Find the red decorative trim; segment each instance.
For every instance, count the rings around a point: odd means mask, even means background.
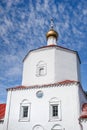
[[[84,103],[82,106],[82,113],[80,117],[81,118],[87,118],[87,103]]]
[[[13,90],[23,89],[36,88],[44,87],[55,86],[65,85],[69,84],[80,83],[77,81],[65,80],[66,81],[56,82],[58,83],[46,84],[40,85],[26,86],[19,86],[6,89],[8,90],[12,90],[15,89]]]
[[[82,118],[87,118],[87,115],[81,115],[80,118],[81,118],[84,119]]]

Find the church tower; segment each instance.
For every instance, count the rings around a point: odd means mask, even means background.
[[[71,80],[80,81],[80,60],[77,52],[72,50],[66,49],[68,48],[61,47],[57,45],[58,34],[54,29],[53,24],[53,20],[51,20],[51,25],[50,30],[46,33],[47,45],[39,48],[35,50],[30,51],[26,56],[24,59],[23,64],[23,76],[22,85],[30,86],[31,85],[39,85],[53,83],[60,82],[66,80]]]

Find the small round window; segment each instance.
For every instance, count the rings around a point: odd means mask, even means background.
[[[42,98],[43,96],[43,92],[42,91],[38,91],[36,94],[36,95],[38,98]]]

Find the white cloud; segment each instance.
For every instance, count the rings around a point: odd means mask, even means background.
[[[18,66],[14,66],[14,67],[9,68],[6,73],[6,77],[11,76],[9,77],[14,77],[15,75],[16,78],[20,76],[21,76],[22,68]]]
[[[62,15],[65,10],[65,4],[62,3],[58,5],[58,8],[60,12],[61,14],[62,12]]]
[[[3,84],[0,83],[0,103],[1,103],[5,102],[7,93],[6,94],[6,90],[3,86],[2,88]]]
[[[44,0],[44,8],[47,9],[48,7],[48,0]]]
[[[74,26],[73,26],[72,30],[74,34],[75,35],[79,35],[79,36],[84,34],[80,31]]]
[[[87,9],[83,9],[83,15],[86,15],[87,17]]]

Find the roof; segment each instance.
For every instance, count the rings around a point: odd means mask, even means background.
[[[70,51],[77,54],[80,64],[81,62],[78,52],[67,48],[56,45],[46,45],[48,46],[43,46],[36,49],[30,50],[24,58],[23,61],[25,60],[29,53],[30,53],[37,50],[47,48],[54,48],[52,47],[56,48],[59,48]]]
[[[18,86],[6,89],[9,90],[15,90],[24,89],[37,88],[43,87],[56,86],[67,85],[71,84],[80,83],[78,81],[70,80],[65,80],[60,82],[49,84],[38,85],[28,86]]]
[[[82,106],[82,112],[80,118],[81,119],[83,119],[87,118],[87,103],[84,103]]]
[[[87,118],[87,113],[85,114],[80,116],[81,119],[83,119]]]
[[[0,120],[4,118],[5,114],[6,104],[0,104]]]

